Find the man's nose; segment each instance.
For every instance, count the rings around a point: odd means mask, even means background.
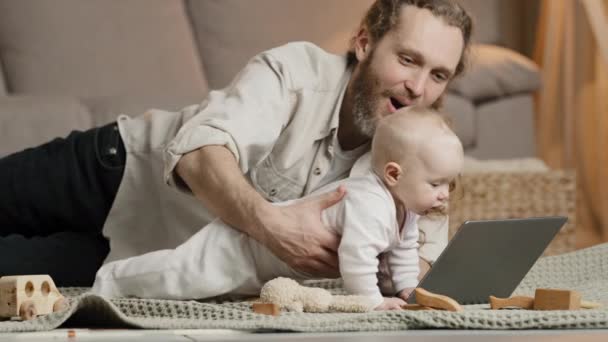
[[[442,186],[438,194],[438,200],[443,201],[447,201],[449,198],[449,186]]]
[[[410,79],[405,82],[405,87],[409,94],[408,95],[413,99],[419,98],[423,95],[424,89],[429,75],[427,71],[421,70],[417,70]]]

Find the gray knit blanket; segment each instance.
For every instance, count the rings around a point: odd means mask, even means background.
[[[535,288],[550,288],[579,290],[584,300],[599,302],[603,306],[597,309],[561,311],[538,311],[515,309],[490,310],[488,305],[466,305],[464,312],[430,311],[392,311],[361,313],[306,313],[284,312],[278,317],[256,314],[251,311],[251,303],[242,301],[211,302],[128,299],[109,300],[87,293],[87,288],[64,288],[60,290],[69,298],[69,306],[67,310],[36,318],[30,321],[0,321],[0,332],[16,332],[49,330],[59,327],[123,327],[158,329],[192,329],[196,328],[257,330],[264,331],[272,330],[306,332],[381,331],[432,328],[474,329],[549,329],[608,328],[608,243],[570,253],[540,258],[515,291],[514,295],[534,295]],[[308,285],[326,288],[337,294],[344,292],[339,281],[317,281]]]

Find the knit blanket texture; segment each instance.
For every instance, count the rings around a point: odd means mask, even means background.
[[[490,310],[488,304],[466,305],[464,312],[450,312],[437,310],[419,311],[379,311],[364,313],[307,313],[283,312],[277,317],[253,313],[250,301],[179,301],[124,298],[110,300],[88,293],[88,288],[63,288],[59,290],[70,300],[67,310],[38,317],[29,321],[6,320],[0,322],[0,332],[45,331],[60,327],[177,329],[233,329],[263,331],[326,332],[363,331],[389,331],[432,328],[453,329],[579,329],[608,328],[608,243],[585,249],[565,254],[540,258],[519,285],[513,295],[524,295],[533,296],[536,288],[570,289],[580,291],[584,300],[598,302],[603,305],[596,309],[541,311],[514,309]],[[325,288],[336,294],[345,294],[339,280],[323,280],[307,283],[307,285]]]

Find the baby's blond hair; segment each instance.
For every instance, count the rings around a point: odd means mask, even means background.
[[[411,108],[410,110],[397,112],[380,120],[375,132],[372,143],[372,165],[374,170],[378,175],[382,175],[384,171],[384,166],[389,162],[395,162],[403,167],[412,157],[419,158],[422,146],[440,137],[447,138],[460,145],[460,141],[452,130],[446,118],[433,109],[425,108]]]

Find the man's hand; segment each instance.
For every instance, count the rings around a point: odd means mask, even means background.
[[[264,233],[261,242],[277,256],[291,267],[297,270],[316,277],[336,278],[340,276],[337,253],[339,242],[339,236],[328,230],[321,221],[321,214],[323,210],[338,203],[345,196],[345,189],[341,186],[337,190],[287,206],[274,206],[271,214],[261,218],[260,224]]]
[[[376,275],[378,280],[378,286],[382,294],[386,296],[393,296],[396,292],[392,279],[390,268],[388,264],[388,253],[381,253],[378,257],[378,271]]]
[[[319,277],[339,277],[337,253],[340,238],[324,227],[321,218],[321,211],[339,202],[345,194],[344,188],[288,206],[277,206],[267,202],[249,183],[243,175],[232,153],[223,146],[210,145],[191,152],[182,157],[176,167],[176,172],[206,208],[236,229],[249,235],[268,248],[278,257],[295,269]]]
[[[394,297],[384,297],[384,299],[383,303],[373,309],[376,310],[402,310],[402,306],[406,304],[406,302],[400,298]]]
[[[402,299],[403,301],[407,302],[408,299],[411,293],[414,291],[415,287],[410,287],[412,288],[406,288],[402,290],[398,293],[398,297]]]
[[[379,263],[377,275],[378,281],[378,285],[383,295],[392,295],[397,291],[394,287],[386,253],[383,253],[378,256]],[[417,278],[419,282],[426,274],[430,270],[431,266],[429,262],[422,258],[419,258],[419,267],[420,271]]]

